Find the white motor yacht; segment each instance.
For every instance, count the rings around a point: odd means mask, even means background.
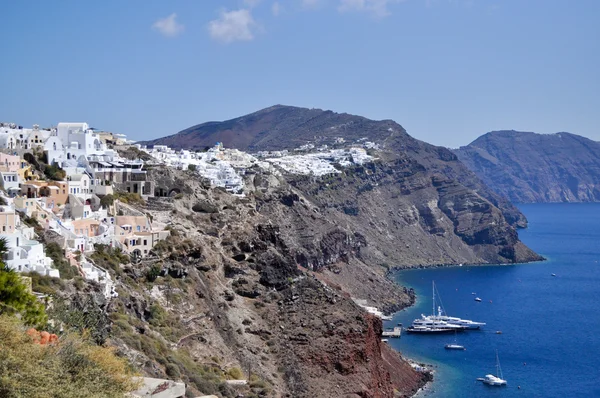
[[[478,329],[481,327],[486,325],[486,323],[473,321],[472,320],[457,318],[459,317],[453,317],[445,315],[441,307],[438,305],[438,315],[430,317],[432,319],[446,322],[447,323],[460,326],[467,329]]]
[[[436,319],[438,317],[432,316],[427,316],[422,314],[420,319],[415,319],[412,324],[412,326],[417,327],[441,328],[445,329],[458,330],[458,331],[466,329],[466,327],[459,325],[450,323],[442,320]]]

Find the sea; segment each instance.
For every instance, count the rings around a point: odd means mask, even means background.
[[[519,238],[532,249],[545,257],[547,261],[516,265],[462,266],[401,271],[393,275],[398,283],[415,289],[418,298],[415,305],[396,314],[391,321],[383,322],[386,328],[400,323],[408,327],[413,319],[432,312],[432,280],[435,284],[447,314],[488,323],[483,329],[448,335],[417,335],[404,333],[400,339],[389,339],[388,344],[408,358],[432,366],[435,380],[417,396],[424,397],[600,397],[600,204],[579,204],[536,204],[518,205],[529,221],[528,229],[519,230]],[[492,387],[475,380],[496,371],[496,349],[503,377],[509,383],[504,387]],[[444,345],[455,341],[466,347],[465,351],[445,350]],[[481,298],[481,302],[474,301],[475,297]]]

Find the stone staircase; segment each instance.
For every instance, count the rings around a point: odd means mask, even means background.
[[[146,202],[146,209],[150,211],[171,211],[173,208],[173,199],[165,197],[160,198],[156,197],[150,197]]]

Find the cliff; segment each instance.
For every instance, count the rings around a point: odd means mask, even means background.
[[[567,133],[545,134],[511,131],[498,131],[485,134],[468,145],[454,151],[461,161],[474,172],[490,187],[497,193],[517,203],[551,202],[583,202],[600,201],[600,143],[577,135]]]
[[[175,198],[151,198],[142,210],[152,215],[155,222],[168,223],[172,232],[168,240],[159,244],[141,263],[112,266],[119,294],[106,308],[112,321],[111,342],[147,376],[185,380],[190,393],[198,395],[213,393],[223,397],[247,396],[340,397],[378,397],[411,396],[427,379],[427,375],[415,372],[400,356],[381,343],[381,322],[356,305],[350,297],[366,299],[372,304],[389,308],[401,308],[410,304],[415,296],[385,278],[384,271],[365,264],[356,254],[364,240],[333,227],[315,231],[316,248],[305,241],[311,231],[299,236],[269,211],[277,210],[279,214],[299,214],[310,218],[315,208],[304,200],[291,206],[284,197],[291,187],[272,176],[264,176],[271,184],[258,195],[242,198],[210,187],[190,173],[157,167],[150,171],[157,184],[171,184],[180,188],[183,194]],[[369,282],[364,286],[345,286],[343,268],[351,269],[351,277]],[[234,376],[249,379],[249,385],[234,387],[224,381]],[[300,264],[302,257],[313,262],[309,270]],[[111,256],[107,248],[95,260]]]
[[[408,135],[403,127],[391,120],[375,121],[358,116],[320,110],[277,105],[242,117],[222,122],[211,122],[191,127],[175,135],[143,143],[149,145],[164,144],[177,148],[203,148],[220,140],[226,146],[250,151],[292,149],[309,143],[315,146],[344,147],[368,140],[377,145],[376,156],[380,159],[367,167],[346,172],[330,181],[314,181],[308,184],[309,179],[291,175],[287,176],[288,181],[307,196],[308,200],[324,214],[325,219],[333,217],[338,223],[350,223],[359,229],[363,228],[383,246],[394,246],[394,249],[382,247],[380,258],[390,256],[386,262],[394,265],[519,262],[535,260],[540,258],[519,243],[514,227],[526,227],[526,219],[511,203],[485,186],[478,177],[466,168],[451,151],[422,142]],[[303,228],[310,228],[310,223],[303,222]]]

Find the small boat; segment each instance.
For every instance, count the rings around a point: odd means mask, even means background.
[[[474,292],[470,293],[473,295],[476,295],[476,293]]]
[[[481,302],[482,301],[481,298],[477,297],[474,299],[474,300],[478,302]]]
[[[381,339],[381,342],[386,342],[387,344],[388,340],[389,339]]]
[[[445,349],[454,350],[465,350],[467,349],[463,346],[458,344],[446,344],[445,347]]]
[[[454,342],[445,345],[445,349],[452,350],[465,350],[466,348],[464,346],[457,344],[456,331],[455,334]]]
[[[492,386],[507,386],[507,381],[503,379],[502,371],[501,371],[499,359],[498,354],[496,349],[496,375],[488,374],[482,378],[477,378],[478,381],[481,381],[486,384]]]
[[[554,273],[552,273],[551,276],[556,277],[556,274]]]
[[[502,331],[499,330],[494,333],[498,334],[502,334]]]

